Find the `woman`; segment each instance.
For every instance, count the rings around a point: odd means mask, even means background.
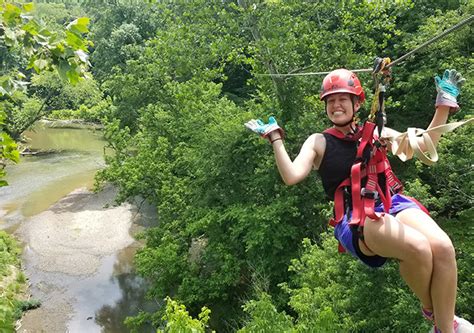
[[[354,228],[349,225],[353,211],[349,204],[345,206],[346,212],[341,220],[335,225],[335,235],[344,249],[371,267],[379,267],[389,258],[397,258],[402,277],[421,302],[424,316],[436,322],[432,332],[473,332],[474,328],[470,323],[454,315],[457,283],[457,271],[454,248],[450,239],[446,234],[415,200],[395,192],[392,197],[391,204],[387,214],[381,214],[376,218],[365,217],[363,228]],[[323,82],[320,99],[325,102],[326,115],[333,125],[333,135],[327,132],[312,134],[304,143],[298,156],[292,161],[286,151],[283,141],[283,131],[272,116],[268,125],[259,120],[252,120],[246,123],[246,127],[268,139],[272,145],[278,169],[285,184],[292,185],[302,181],[313,168],[319,171],[326,194],[332,199],[339,184],[350,176],[352,166],[356,156],[358,141],[347,139],[353,137],[358,128],[354,117],[366,98],[359,80],[355,74],[345,69],[338,69],[327,75]],[[449,114],[458,110],[457,98],[460,86],[465,80],[454,70],[447,70],[442,78],[436,77],[436,87],[438,91],[434,116],[428,128],[446,124]],[[389,128],[384,128],[383,137],[396,136],[397,132]],[[440,138],[440,134],[429,133],[435,146]],[[384,208],[380,201],[375,201],[375,211],[382,212]],[[346,198],[351,200],[350,190]],[[334,135],[334,129],[341,135]]]

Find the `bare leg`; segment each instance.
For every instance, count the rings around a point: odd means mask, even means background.
[[[426,214],[420,210],[416,209],[408,209],[401,212],[397,215],[397,219],[403,223],[417,230],[427,238],[430,244],[433,258],[433,272],[432,272],[430,293],[437,327],[443,332],[452,332],[456,298],[457,282],[457,269],[455,257],[455,251],[450,239],[442,229]]]
[[[362,252],[368,255],[375,254],[386,257],[395,258],[399,260],[400,264],[400,272],[403,278],[410,288],[420,300],[425,308],[432,308],[432,302],[430,289],[433,266],[433,261],[430,243],[426,237],[416,229],[402,223],[390,215],[385,215],[382,220],[374,221],[367,218],[364,229],[364,237],[367,245],[373,253],[367,253],[367,247],[361,247]]]

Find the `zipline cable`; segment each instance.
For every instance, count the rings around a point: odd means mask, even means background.
[[[471,23],[474,19],[474,14],[436,36],[395,60],[390,63],[387,67],[390,67],[399,63],[404,60],[408,57],[436,41],[444,37],[450,33],[458,29],[467,24]],[[286,77],[298,76],[321,75],[326,75],[330,73],[330,70],[325,72],[309,72],[299,73],[277,74],[254,74],[257,76],[263,76]],[[358,72],[372,72],[374,68],[367,68],[365,69],[355,69],[350,71],[357,73]]]
[[[325,75],[330,73],[330,71],[325,71],[327,72],[310,72],[298,73],[278,74],[254,74],[257,76],[272,76],[279,77],[298,76],[317,75]],[[367,68],[365,69],[356,69],[350,71],[357,73],[358,72],[372,72],[373,69],[371,68]]]
[[[450,33],[469,23],[474,20],[474,15],[473,15],[469,17],[450,28],[445,31],[437,36],[436,36],[419,46],[413,50],[400,57],[389,64],[388,63],[388,67],[395,65],[421,49],[438,40]]]

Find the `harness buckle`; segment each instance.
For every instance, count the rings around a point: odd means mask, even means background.
[[[379,195],[377,191],[367,190],[366,188],[362,188],[361,191],[361,196],[367,198],[375,200],[379,199]]]
[[[350,188],[349,186],[344,186],[343,193],[345,212],[345,213],[348,217],[352,207],[352,200]]]
[[[392,186],[390,186],[390,193],[393,195],[397,193],[399,193],[402,188],[402,185],[398,183]]]

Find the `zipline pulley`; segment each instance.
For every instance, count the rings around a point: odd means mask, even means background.
[[[381,137],[383,128],[386,123],[386,116],[384,106],[384,97],[386,90],[391,78],[391,71],[389,65],[391,62],[390,58],[385,58],[375,57],[372,75],[374,83],[374,97],[372,102],[371,111],[368,118],[369,122],[375,122],[378,130],[379,137]]]

